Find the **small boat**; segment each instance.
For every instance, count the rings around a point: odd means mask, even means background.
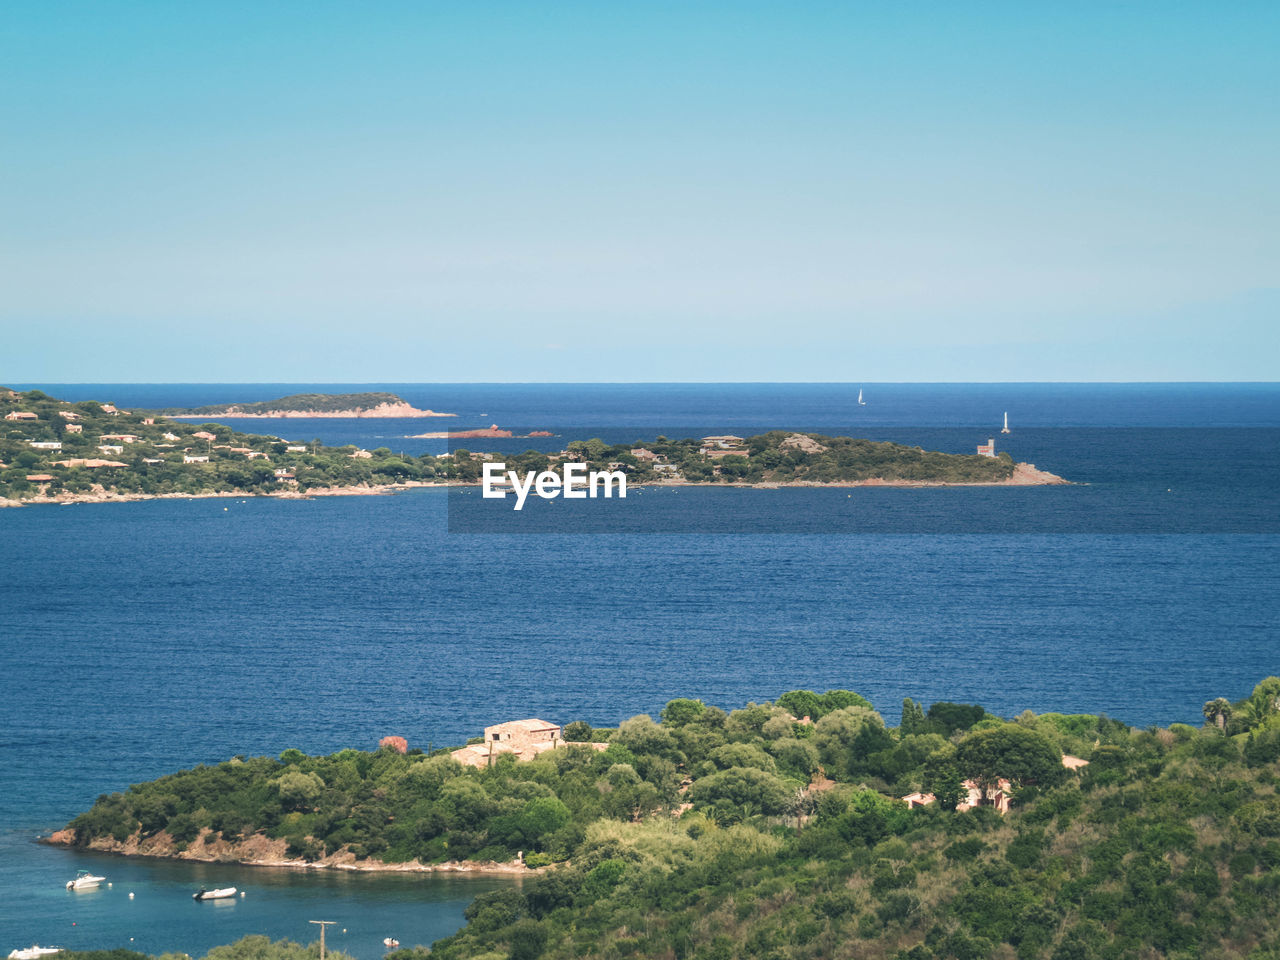
[[[383,939],[383,945],[389,948],[394,948],[399,947],[400,943],[399,940],[389,937]]]
[[[238,890],[234,887],[228,887],[209,890],[202,888],[193,895],[193,899],[198,901],[224,899],[234,897]]]
[[[863,392],[860,388],[857,400],[858,405],[866,405],[865,401],[863,398]]]
[[[1004,414],[1004,422],[1003,427],[1001,431],[1002,434],[1010,434],[1011,432],[1008,423],[1008,416],[1007,411]]]
[[[77,890],[88,889],[96,887],[105,879],[105,877],[93,875],[87,871],[80,870],[75,879],[66,883],[67,890]]]
[[[9,960],[38,960],[42,957],[61,952],[63,948],[55,947],[40,947],[37,945],[33,945],[29,948],[12,950],[8,955]]]

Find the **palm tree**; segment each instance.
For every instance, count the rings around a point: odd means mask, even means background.
[[[1227,699],[1220,697],[1213,700],[1206,702],[1203,708],[1203,714],[1208,721],[1215,723],[1220,730],[1225,730],[1226,723],[1232,712],[1231,704]]]

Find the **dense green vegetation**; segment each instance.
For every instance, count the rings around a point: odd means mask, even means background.
[[[870,480],[963,483],[995,482],[1009,478],[1015,464],[1007,454],[991,457],[939,453],[899,444],[842,437],[774,431],[748,438],[728,449],[709,446],[700,440],[659,438],[626,445],[607,445],[598,439],[570,442],[568,449],[599,468],[616,462],[638,483],[661,476],[664,464],[674,467],[681,478],[692,482],[703,481],[755,483],[809,482],[820,483],[865,481]],[[659,458],[656,462],[633,454],[635,449],[648,450]]]
[[[0,389],[0,468],[0,499],[15,500],[108,492],[143,495],[225,493],[263,494],[282,491],[440,480],[478,482],[486,456],[458,448],[450,455],[407,456],[384,447],[370,451],[291,442],[272,436],[247,434],[218,423],[193,424],[139,411],[123,411],[95,402],[67,403],[35,391],[21,393]],[[954,482],[991,482],[1009,478],[1014,464],[1005,453],[996,458],[943,454],[895,444],[776,431],[744,440],[741,455],[707,456],[702,440],[660,438],[651,442],[610,446],[597,439],[570,442],[565,451],[550,454],[533,450],[504,458],[509,468],[520,472],[545,470],[571,458],[589,463],[593,469],[621,469],[634,484],[672,477],[690,482],[848,482],[879,478],[889,481]],[[391,394],[358,394],[327,398],[335,403],[352,397],[397,399]],[[635,449],[648,449],[658,460],[632,454]],[[303,403],[313,395],[286,398]]]
[[[176,416],[205,416],[242,414],[261,415],[285,412],[324,412],[366,410],[385,404],[400,404],[406,402],[397,395],[387,392],[365,392],[361,393],[333,394],[305,393],[291,395],[273,400],[257,402],[211,405],[194,408],[170,408],[155,412],[165,415]]]
[[[167,831],[180,843],[259,830],[286,839],[293,854],[310,858],[341,851],[386,860],[505,859],[521,849],[530,865],[554,864],[534,880],[476,898],[463,931],[434,945],[433,958],[671,957],[716,960],[738,957],[1033,958],[1280,958],[1280,679],[1270,677],[1230,709],[1230,727],[1213,711],[1205,725],[1136,730],[1103,716],[1024,713],[1009,721],[967,704],[904,704],[902,725],[890,729],[857,693],[798,691],[727,713],[694,700],[672,700],[658,722],[642,715],[604,732],[575,721],[565,735],[608,740],[605,752],[570,746],[521,764],[505,757],[486,769],[462,768],[446,754],[344,751],[326,758],[296,752],[193,769],[102,798],[72,824],[79,842]],[[987,803],[957,812],[962,780],[988,782],[1010,780],[1013,808],[1003,816]],[[934,792],[938,801],[914,809],[897,798],[918,788]],[[1079,773],[1062,766],[1063,753],[1090,761]],[[423,951],[405,948],[395,960],[415,960]]]

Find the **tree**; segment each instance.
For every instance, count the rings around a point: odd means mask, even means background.
[[[286,809],[301,810],[309,807],[315,803],[324,787],[324,783],[316,773],[312,772],[305,773],[295,769],[290,769],[284,773],[275,781],[281,802]]]
[[[1225,730],[1226,724],[1232,713],[1232,706],[1227,699],[1220,697],[1205,703],[1202,711],[1207,721],[1216,725],[1219,730]]]
[[[1006,779],[1016,785],[1033,783],[1048,785],[1057,781],[1062,774],[1061,754],[1046,737],[1026,728],[1009,724],[1001,727],[973,732],[957,745],[956,762],[961,775],[975,781],[985,797],[988,791],[997,785],[1000,779]]]
[[[900,725],[900,731],[903,735],[919,732],[926,723],[923,707],[910,698],[904,698],[902,709],[902,719]]]
[[[668,702],[661,712],[661,719],[663,724],[669,726],[683,726],[699,719],[707,707],[701,700],[680,698]]]
[[[753,813],[776,814],[784,812],[792,795],[781,779],[775,775],[759,769],[744,767],[736,767],[721,771],[695,781],[689,792],[690,799],[696,803],[714,805],[719,801],[726,801],[734,806],[744,808]]]
[[[965,704],[942,701],[932,704],[927,713],[927,719],[937,725],[944,736],[949,736],[957,730],[967,730],[983,718],[986,714],[985,709],[978,705]]]

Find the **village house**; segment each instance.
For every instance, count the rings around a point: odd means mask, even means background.
[[[5,420],[10,421],[33,421],[39,419],[37,414],[33,412],[23,411],[13,411],[5,415]]]
[[[35,449],[52,450],[62,450],[62,443],[59,441],[41,441],[29,440],[28,445]]]
[[[123,446],[116,444],[105,444],[103,445],[99,445],[97,449],[103,453],[110,453],[119,454],[123,453]]]
[[[66,432],[72,434],[80,434],[83,430],[83,425],[76,423],[70,423],[65,426]]]
[[[144,458],[143,461],[144,464],[160,464],[165,462],[163,458]]]
[[[139,437],[135,435],[125,434],[119,435],[101,435],[99,439],[104,441],[111,440],[115,440],[125,444],[130,444],[138,441]]]
[[[25,476],[27,481],[36,482],[45,482],[52,481],[54,477],[48,474],[29,474]]]
[[[120,412],[112,403],[101,404],[101,409],[103,412],[114,416],[119,414]]]
[[[291,480],[295,479],[295,474],[290,470],[286,468],[276,468],[273,475],[278,479],[283,480]]]
[[[719,459],[728,456],[737,456],[748,457],[749,451],[745,448],[702,447],[700,451],[702,455],[712,459]]]
[[[288,445],[286,448],[287,452],[306,452],[308,448],[304,445]]]
[[[679,469],[677,465],[668,463],[654,463],[653,468],[655,475],[674,478],[679,476]]]
[[[195,438],[210,441],[217,439],[215,435],[206,431],[197,431],[191,435]]]
[[[163,435],[163,439],[173,442],[173,441],[177,441],[180,439],[178,435],[173,434],[169,432],[165,432]]]
[[[483,742],[466,746],[452,752],[453,758],[463,765],[482,768],[490,766],[495,758],[504,754],[513,755],[517,761],[528,761],[545,752],[567,746],[562,738],[560,726],[535,718],[523,720],[512,721],[485,728]],[[583,746],[598,750],[605,750],[608,744],[600,743],[570,744],[572,746]]]
[[[82,415],[78,412],[67,410],[58,411],[60,416],[69,421],[74,421],[82,419]]]
[[[653,462],[659,460],[659,455],[646,448],[640,447],[630,450],[632,456],[641,461]]]
[[[208,463],[210,458],[206,455],[198,455],[184,454],[183,461],[186,464],[201,463]]]
[[[142,419],[142,423],[145,425],[154,425],[155,421],[153,417],[147,417]]]
[[[351,458],[360,459],[369,459],[374,455],[369,451],[361,449],[353,451],[350,455]]]

